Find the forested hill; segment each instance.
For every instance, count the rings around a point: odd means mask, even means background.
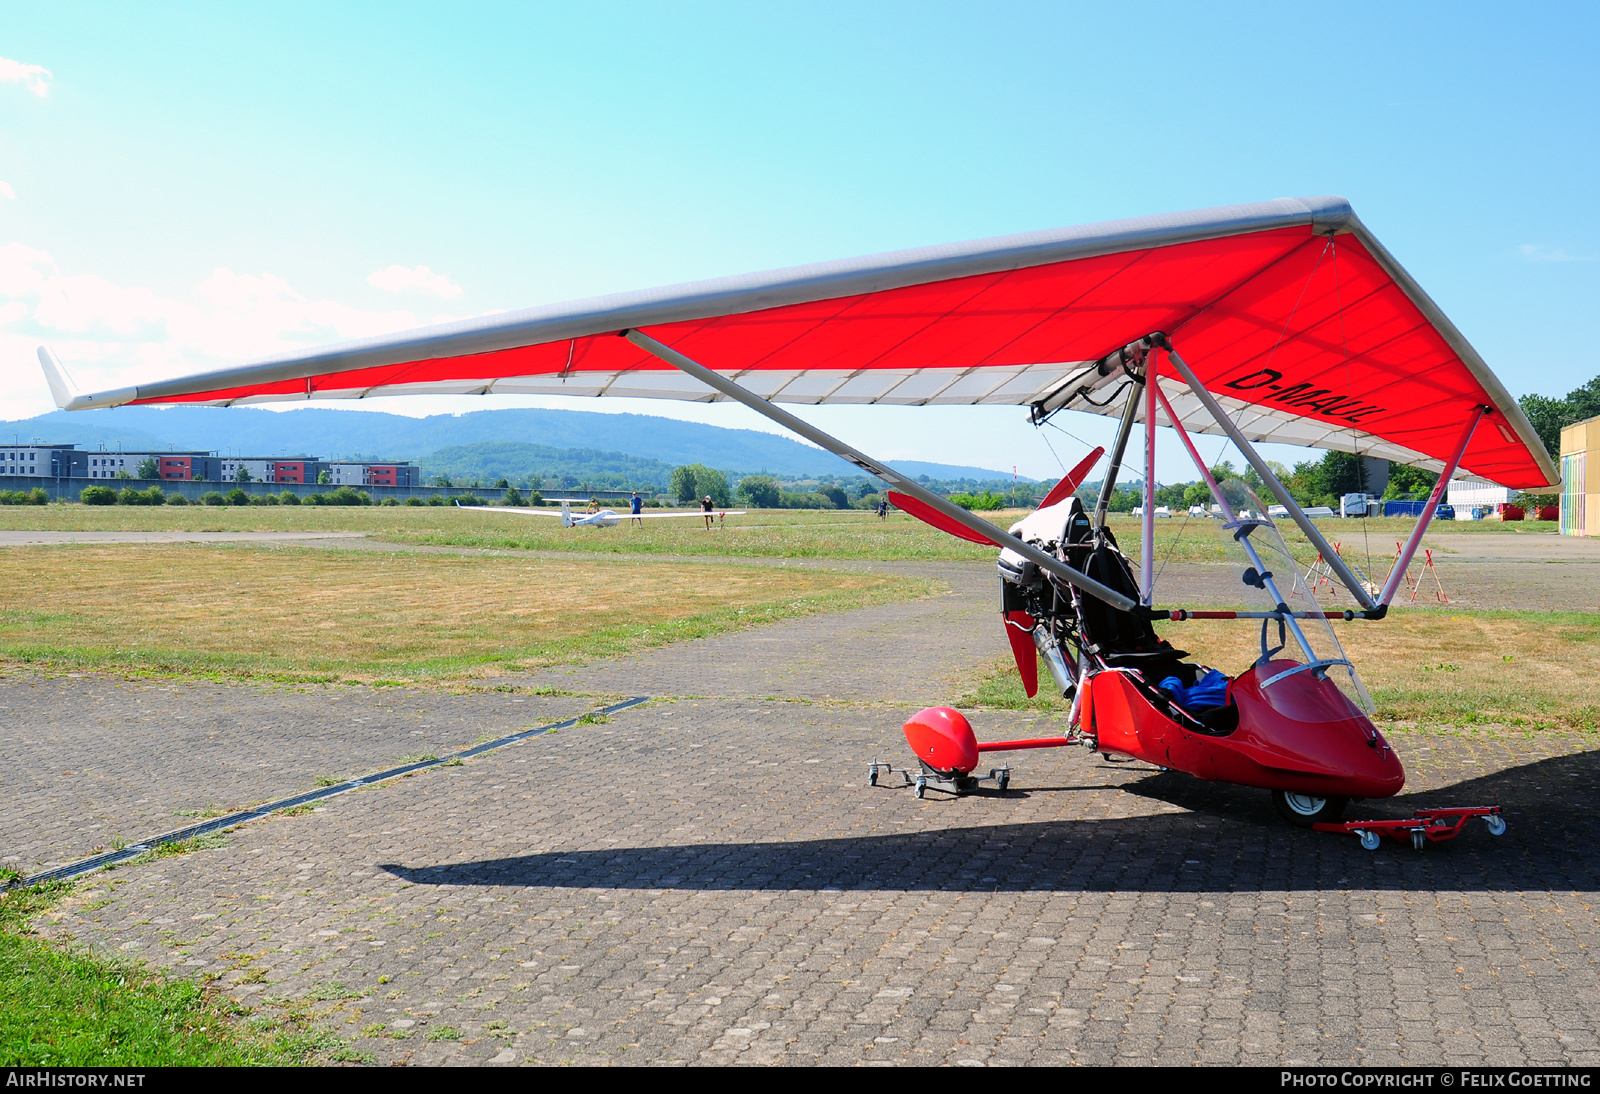
[[[429,455],[422,463],[424,475],[430,483],[440,474],[457,483],[472,482],[492,483],[503,478],[517,485],[526,485],[529,481],[575,487],[583,485],[600,488],[628,488],[649,486],[665,491],[675,465],[663,461],[588,448],[563,448],[514,442],[485,442],[466,446],[446,446]]]
[[[641,414],[612,414],[589,411],[511,408],[415,418],[385,413],[323,408],[275,411],[246,407],[130,407],[69,413],[59,411],[20,421],[0,423],[0,429],[30,440],[125,448],[230,449],[248,455],[316,455],[328,458],[366,457],[423,460],[442,449],[491,442],[513,442],[564,449],[574,448],[616,453],[675,466],[694,463],[740,473],[765,471],[788,476],[859,475],[858,469],[821,450],[788,438],[753,430],[727,428]],[[942,479],[992,480],[1009,477],[1001,472],[966,466],[896,461],[902,472]]]

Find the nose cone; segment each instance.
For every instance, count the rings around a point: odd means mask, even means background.
[[[1297,789],[1347,797],[1380,798],[1395,795],[1405,784],[1405,772],[1396,754],[1370,720],[1331,680],[1318,678],[1310,671],[1284,677],[1263,688],[1258,682],[1295,666],[1289,662],[1275,662],[1240,675],[1232,690],[1240,711],[1240,727],[1234,736],[1252,752],[1256,761],[1282,774],[1286,789]]]
[[[950,707],[932,707],[920,711],[904,724],[903,729],[908,743],[918,759],[937,771],[967,773],[977,767],[979,756],[975,735],[967,719]]]

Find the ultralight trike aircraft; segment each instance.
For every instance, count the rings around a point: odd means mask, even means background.
[[[277,357],[244,366],[94,394],[78,394],[48,348],[38,352],[57,405],[69,410],[151,403],[228,404],[409,394],[520,393],[738,401],[887,482],[899,507],[951,533],[1000,548],[1001,616],[1030,695],[1042,659],[1053,687],[1072,702],[1062,737],[980,744],[960,713],[935,707],[912,718],[905,732],[921,766],[916,788],[966,792],[985,777],[1008,782],[1008,768],[975,776],[982,752],[1075,745],[1217,780],[1267,789],[1291,822],[1356,833],[1372,849],[1384,834],[1421,845],[1455,836],[1473,815],[1504,831],[1497,806],[1422,810],[1400,820],[1339,821],[1349,800],[1394,796],[1406,778],[1397,754],[1368,717],[1374,707],[1328,620],[1382,620],[1451,476],[1462,471],[1518,489],[1555,486],[1560,476],[1519,407],[1455,326],[1338,197],[1283,200],[1098,224],[807,266],[503,313]],[[1098,451],[1068,474],[1037,511],[1005,531],[782,409],[775,403],[1016,404],[1038,428],[1066,408],[1120,417],[1096,506],[1087,511],[1072,494],[1101,456]],[[1371,585],[1331,547],[1253,446],[1261,440],[1345,451],[1438,471],[1439,480],[1385,585]],[[1183,442],[1213,500],[1214,523],[1238,569],[1245,611],[1205,611],[1154,603],[1155,429],[1164,420]],[[1337,613],[1318,608],[1264,503],[1238,479],[1216,482],[1190,437],[1197,432],[1227,436],[1360,607]],[[1231,677],[1192,663],[1151,626],[1155,620],[1234,618],[1260,627],[1260,656]],[[1143,432],[1143,543],[1136,573],[1107,526],[1107,508],[1133,437]]]

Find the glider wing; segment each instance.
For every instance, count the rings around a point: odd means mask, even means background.
[[[1339,197],[1281,200],[1061,229],[814,265],[503,313],[270,358],[253,364],[101,393],[79,394],[46,348],[39,352],[58,405],[75,410],[135,403],[233,403],[441,393],[521,393],[715,400],[724,396],[615,335],[633,327],[772,401],[797,403],[1008,404],[1033,407],[1035,417],[1063,407],[1109,414],[1122,376],[1097,365],[1107,354],[1152,332],[1164,332],[1250,440],[1355,451],[1434,470],[1442,467],[1463,422],[1477,406],[1491,409],[1462,462],[1466,471],[1515,488],[1557,484],[1559,473],[1516,403],[1465,338]],[[1186,427],[1195,432],[1219,431],[1196,397],[1185,390],[1170,401]],[[1164,359],[1162,375],[1178,378]]]

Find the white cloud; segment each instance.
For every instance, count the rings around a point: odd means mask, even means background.
[[[282,278],[269,273],[242,274],[220,267],[188,293],[172,298],[143,287],[121,285],[95,274],[63,272],[50,254],[15,242],[0,245],[0,363],[0,417],[18,417],[51,409],[33,350],[41,343],[53,346],[83,390],[96,390],[229,365],[317,345],[412,328],[424,321],[405,308],[373,312],[328,299],[307,299]],[[429,316],[428,321],[448,321],[452,316]]]
[[[1578,262],[1595,261],[1600,255],[1572,255],[1561,249],[1538,244],[1521,244],[1518,250],[1523,259],[1532,262]]]
[[[0,57],[0,82],[11,83],[22,83],[27,90],[40,97],[47,96],[52,73],[41,65],[24,64],[14,60]]]
[[[433,272],[427,265],[410,268],[392,265],[368,275],[366,280],[372,286],[390,292],[415,292],[446,299],[453,299],[461,296],[465,290],[453,283],[447,275]]]
[[[8,199],[15,199],[16,195],[12,186],[3,180],[0,180],[0,197],[4,197]]]

